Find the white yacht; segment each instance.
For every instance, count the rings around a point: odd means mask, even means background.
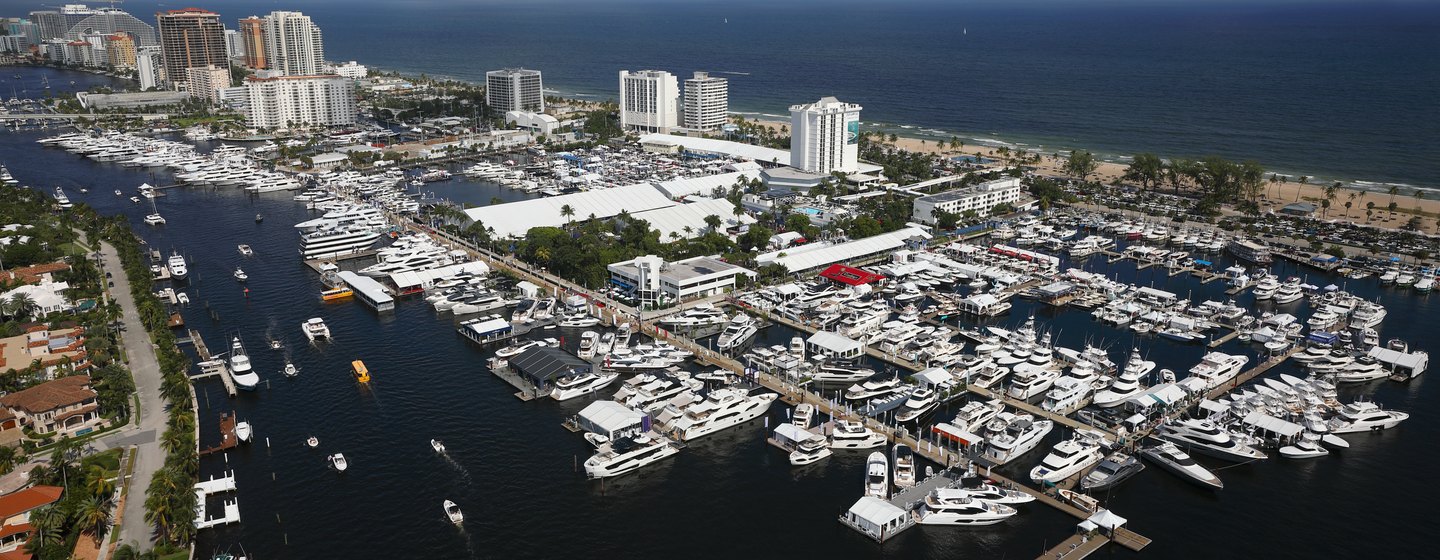
[[[998,523],[1015,515],[1017,510],[1007,505],[983,500],[973,497],[965,489],[938,488],[928,493],[920,510],[919,524],[930,525],[959,525],[982,526]]]
[[[967,432],[974,433],[979,433],[987,423],[1003,410],[1004,404],[1001,399],[997,398],[989,401],[970,401],[959,410],[952,424]]]
[[[1170,441],[1187,450],[1232,462],[1247,462],[1269,458],[1264,452],[1243,443],[1227,431],[1207,420],[1185,419],[1172,421],[1163,425],[1160,431],[1156,434],[1159,438]]]
[[[833,431],[830,435],[830,447],[836,449],[870,449],[886,445],[888,440],[885,435],[871,430],[862,423],[857,421],[845,420],[836,423]]]
[[[382,234],[376,229],[360,227],[341,227],[343,228],[321,230],[306,234],[302,236],[300,253],[304,259],[312,259],[355,252],[369,248]]]
[[[1145,447],[1139,451],[1142,456],[1158,465],[1162,468],[1193,483],[1216,490],[1223,489],[1223,482],[1210,470],[1195,462],[1192,458],[1173,443],[1168,441],[1155,446]]]
[[[446,513],[448,519],[454,524],[459,525],[463,524],[464,519],[463,514],[458,505],[449,499],[443,501],[442,506],[443,511]]]
[[[1049,390],[1060,376],[1060,372],[1057,370],[1033,366],[1027,363],[1016,367],[1010,381],[1006,393],[1009,397],[1023,401],[1028,400]]]
[[[826,361],[819,365],[815,372],[811,377],[812,382],[821,385],[841,385],[861,382],[874,376],[876,372],[872,369],[848,362]]]
[[[236,423],[234,430],[235,437],[241,442],[248,443],[252,441],[253,437],[253,426],[247,421],[241,421]]]
[[[1274,293],[1273,300],[1278,304],[1287,304],[1301,299],[1304,295],[1300,279],[1296,277],[1288,278],[1285,283],[1281,284],[1278,290]]]
[[[1037,420],[1027,413],[1011,413],[1002,411],[986,424],[986,448],[982,457],[998,465],[1002,465],[1034,449],[1054,427],[1054,422],[1050,420]]]
[[[1036,500],[1035,496],[1020,490],[1003,489],[989,483],[983,483],[976,485],[967,484],[959,488],[946,489],[958,495],[962,492],[964,496],[995,504],[1020,504],[1032,502]]]
[[[177,252],[172,253],[167,262],[167,266],[170,271],[170,275],[172,279],[183,280],[188,276],[188,269],[185,258]]]
[[[246,282],[248,279],[248,274],[244,272],[242,268],[237,267],[233,273],[234,278],[241,282]]]
[[[1218,352],[1211,352],[1203,357],[1201,361],[1189,370],[1190,375],[1204,381],[1206,389],[1213,389],[1228,381],[1240,373],[1241,369],[1249,362],[1249,357],[1240,355],[1231,355]]]
[[[892,450],[893,482],[894,487],[903,489],[915,486],[917,479],[915,456],[914,451],[906,445],[897,443]]]
[[[1374,403],[1367,401],[1357,401],[1345,405],[1334,418],[1330,419],[1327,425],[1331,433],[1336,434],[1352,433],[1382,430],[1392,428],[1409,417],[1408,413],[1383,409]]]
[[[336,453],[326,458],[328,462],[334,469],[340,472],[345,472],[348,468],[348,462],[342,453]]]
[[[253,250],[250,245],[246,244],[240,244],[237,248],[242,256],[253,256]]]
[[[680,451],[674,444],[652,432],[631,436],[602,444],[596,454],[587,459],[584,464],[586,474],[590,479],[606,478],[622,475],[676,454]]]
[[[747,314],[740,312],[732,318],[725,329],[718,337],[716,343],[717,349],[721,351],[730,351],[738,348],[755,335],[758,330],[756,321]]]
[[[691,378],[683,372],[673,375],[663,372],[656,373],[642,373],[628,379],[614,395],[614,400],[632,409],[646,413],[653,413],[663,408],[673,398],[687,391],[698,391],[705,385],[701,381]]]
[[[591,371],[578,374],[561,377],[555,380],[550,396],[555,400],[562,401],[593,394],[597,391],[606,387],[618,379],[619,374],[615,372],[595,372]]]
[[[813,435],[797,442],[795,448],[788,456],[789,463],[793,466],[801,466],[816,463],[832,455],[833,453],[826,438],[818,435]]]
[[[1047,483],[1057,484],[1083,471],[1101,460],[1104,456],[1106,442],[1102,434],[1088,430],[1077,430],[1071,438],[1059,442],[1047,456],[1030,473],[1030,479],[1038,484]]]
[[[1066,376],[1056,380],[1042,403],[1041,408],[1047,411],[1064,414],[1078,408],[1088,402],[1093,391],[1093,387],[1088,383],[1073,377]]]
[[[1329,455],[1330,451],[1321,445],[1319,435],[1307,430],[1298,437],[1293,439],[1290,444],[1279,448],[1278,452],[1281,457],[1291,459],[1299,459],[1316,458]]]
[[[1259,301],[1272,300],[1281,286],[1279,280],[1274,275],[1266,275],[1256,283],[1253,292],[1254,298]]]
[[[546,346],[548,340],[538,340],[522,341],[500,349],[495,352],[496,356],[502,358],[508,358],[516,356],[532,348]]]
[[[889,467],[885,454],[877,451],[870,454],[867,459],[866,474],[864,488],[866,496],[870,496],[884,500],[888,500],[890,496]]]
[[[702,304],[660,319],[658,323],[671,329],[725,324],[729,320],[724,311],[709,304]]]
[[[62,209],[69,209],[73,207],[72,203],[68,198],[60,187],[56,187],[54,194],[57,204]]]
[[[895,421],[900,422],[907,422],[916,421],[933,410],[938,406],[938,396],[932,388],[922,387],[911,391],[905,403],[896,412]]]
[[[233,338],[230,353],[228,370],[231,377],[237,387],[243,390],[254,390],[260,379],[258,374],[254,372],[250,359],[243,346],[241,339],[237,336]]]
[[[331,340],[331,332],[329,328],[320,317],[313,317],[302,323],[302,330],[307,338],[312,342],[320,339]]]
[[[1094,404],[1101,408],[1112,408],[1120,405],[1130,398],[1143,392],[1146,386],[1142,381],[1155,367],[1155,362],[1141,359],[1138,350],[1132,352],[1131,356],[1115,381],[1110,387],[1097,393],[1093,400]]]
[[[736,387],[724,387],[710,392],[703,401],[686,407],[683,416],[676,419],[671,427],[675,432],[681,441],[687,442],[750,421],[764,414],[778,398],[778,394],[773,393],[749,394],[746,390]]]
[[[901,381],[897,376],[889,379],[874,381],[867,381],[853,385],[847,388],[844,394],[845,400],[863,401],[886,396],[898,391],[901,387]]]

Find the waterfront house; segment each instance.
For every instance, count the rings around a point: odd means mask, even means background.
[[[63,492],[63,488],[56,486],[35,486],[16,491],[0,497],[0,526],[0,559],[17,558],[29,558],[30,554],[26,554],[22,551],[33,529],[30,523],[30,512],[34,510],[58,501]]]
[[[36,325],[29,328],[25,334],[0,339],[0,372],[25,369],[34,366],[38,366],[37,374],[46,379],[51,379],[63,372],[76,371],[88,368],[87,354],[84,348],[84,329],[76,327],[50,330],[44,325]]]
[[[61,436],[76,436],[88,433],[105,423],[98,410],[97,394],[91,387],[91,378],[87,375],[75,375],[47,382],[24,390],[0,397],[0,405],[11,411],[21,425],[41,434],[55,434]]]

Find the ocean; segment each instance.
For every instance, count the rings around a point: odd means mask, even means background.
[[[748,116],[788,117],[788,106],[830,95],[863,105],[862,118],[868,128],[914,136],[1051,151],[1085,148],[1114,161],[1146,150],[1167,157],[1219,156],[1254,160],[1280,174],[1347,181],[1364,188],[1440,188],[1433,174],[1440,149],[1440,56],[1440,4],[1420,1],[1306,0],[1175,2],[1148,0],[977,2],[916,1],[600,0],[588,2],[497,0],[391,2],[320,0],[289,2],[239,0],[196,4],[220,12],[230,27],[240,18],[279,9],[301,9],[323,27],[327,59],[357,61],[379,68],[483,82],[484,71],[513,65],[539,69],[553,93],[592,99],[616,99],[619,69],[665,69],[685,79],[693,71],[709,71],[730,79],[731,110]],[[3,0],[0,13],[17,16],[40,7],[37,3]],[[123,6],[136,15],[179,6],[138,0]]]

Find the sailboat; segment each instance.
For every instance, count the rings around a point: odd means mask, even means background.
[[[146,216],[143,221],[148,225],[152,226],[165,224],[166,222],[165,218],[158,213],[158,209],[156,206],[154,198],[150,199],[152,206],[152,213]]]
[[[48,81],[48,75],[46,76],[42,76],[42,81],[44,89],[50,89],[51,87]]]

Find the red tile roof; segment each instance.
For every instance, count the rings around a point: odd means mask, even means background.
[[[55,380],[8,395],[0,397],[0,405],[14,409],[21,409],[31,413],[39,413],[66,406],[74,405],[96,397],[96,392],[90,388],[91,378],[87,375],[74,375]]]
[[[22,514],[45,505],[55,502],[60,498],[63,491],[63,487],[53,486],[35,486],[0,496],[0,518],[7,518]]]

